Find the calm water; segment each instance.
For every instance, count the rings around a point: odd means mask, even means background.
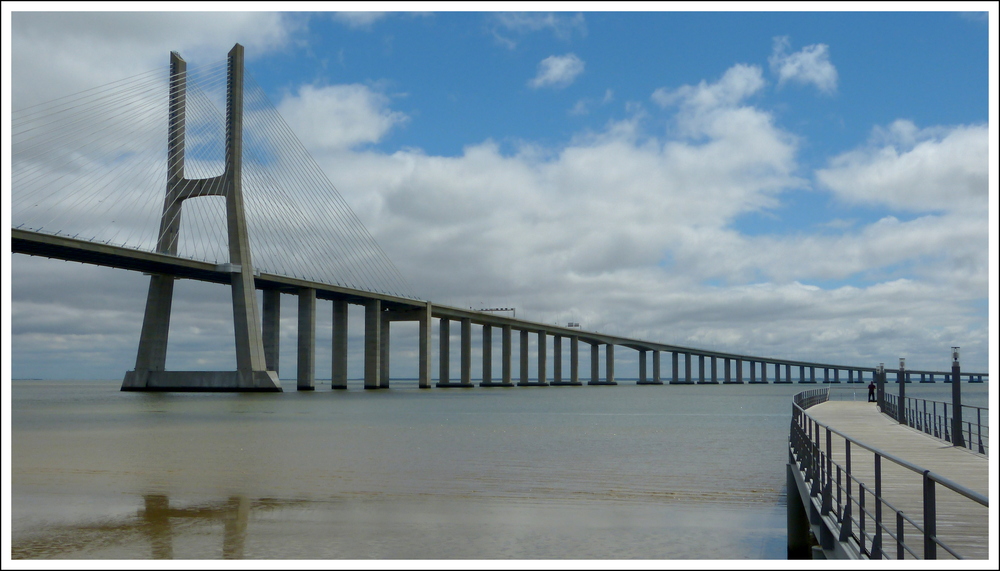
[[[391,391],[365,391],[354,381],[348,391],[332,391],[321,382],[315,392],[290,391],[278,394],[121,393],[119,381],[14,381],[12,388],[12,558],[131,559],[141,558],[394,559],[781,559],[785,558],[785,466],[791,395],[813,385],[692,385],[527,388],[417,389],[413,383],[394,381]],[[950,384],[908,385],[906,395],[950,401]],[[986,403],[987,385],[962,385],[967,404]],[[864,385],[846,385],[843,398],[866,398]]]

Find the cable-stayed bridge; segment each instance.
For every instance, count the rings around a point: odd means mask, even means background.
[[[431,388],[431,326],[439,320],[439,387],[472,387],[472,325],[482,328],[481,386],[515,386],[512,353],[515,330],[520,340],[519,386],[581,385],[579,344],[590,345],[589,385],[614,385],[614,347],[624,347],[638,352],[640,384],[687,383],[793,383],[859,383],[876,372],[874,367],[816,363],[726,353],[634,339],[434,304],[415,298],[401,275],[279,115],[262,90],[244,70],[242,46],[236,45],[226,60],[190,69],[178,53],[171,54],[171,66],[15,112],[12,123],[12,251],[150,273],[150,283],[135,367],[126,373],[122,390],[278,391],[280,294],[298,296],[298,390],[315,388],[315,319],[317,298],[333,301],[332,387],[347,388],[347,305],[365,306],[364,387],[389,387],[390,323],[403,320],[419,323],[419,386]],[[169,371],[165,369],[174,281],[180,277],[230,285],[232,292],[237,365],[236,371]],[[460,323],[460,372],[453,381],[450,374],[450,322]],[[493,329],[501,336],[501,371],[492,371]],[[537,363],[536,379],[528,379],[528,355],[533,336]],[[932,381],[948,372],[906,371],[906,377]],[[662,375],[661,354],[670,353],[670,373]],[[569,345],[568,367],[563,368],[563,340]],[[551,377],[548,368],[549,337],[552,343]],[[961,374],[979,382],[985,374]],[[263,306],[258,309],[257,290],[262,290]],[[605,353],[603,377],[600,365],[602,348]]]

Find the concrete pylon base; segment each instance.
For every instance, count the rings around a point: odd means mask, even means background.
[[[583,386],[583,382],[561,381],[554,381],[549,384],[552,386]]]
[[[549,383],[544,381],[538,382],[540,381],[523,381],[517,383],[517,386],[549,386]]]
[[[475,385],[471,383],[466,383],[438,382],[435,387],[444,388],[473,388]]]
[[[665,384],[661,381],[643,381],[641,380],[636,382],[637,385],[660,385]]]
[[[279,380],[275,371],[255,371],[244,373],[237,371],[133,371],[126,372],[121,391],[223,392],[283,392]]]
[[[608,386],[616,386],[618,383],[615,381],[588,381],[587,385]]]
[[[479,387],[511,387],[516,386],[512,383],[508,383],[489,381],[483,381],[485,382],[480,382]]]

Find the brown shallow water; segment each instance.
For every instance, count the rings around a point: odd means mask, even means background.
[[[803,389],[801,385],[644,386],[421,390],[401,381],[388,391],[331,391],[321,384],[315,392],[271,394],[188,394],[120,393],[118,381],[14,381],[12,395],[12,558],[123,559],[161,558],[368,559],[777,559],[785,557],[784,466],[791,395]]]

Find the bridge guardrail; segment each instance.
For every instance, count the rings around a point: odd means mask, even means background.
[[[987,497],[926,469],[858,441],[813,419],[805,410],[830,399],[830,387],[800,392],[793,397],[792,416],[789,441],[789,463],[799,469],[810,488],[810,496],[821,500],[821,516],[833,517],[838,525],[837,540],[851,543],[862,556],[872,559],[939,559],[938,547],[956,559],[963,559],[963,555],[938,536],[937,499],[938,485],[969,500],[970,509],[990,507]],[[886,500],[882,493],[882,465],[884,459],[922,478],[922,514],[906,514]],[[852,470],[852,448],[871,452],[874,470],[874,487],[858,478]],[[844,466],[833,460],[834,435],[843,440],[845,459]],[[920,546],[913,541],[907,542],[907,528],[916,533]],[[885,536],[895,545],[895,549],[885,549]],[[882,512],[887,508],[894,516],[887,521]]]

